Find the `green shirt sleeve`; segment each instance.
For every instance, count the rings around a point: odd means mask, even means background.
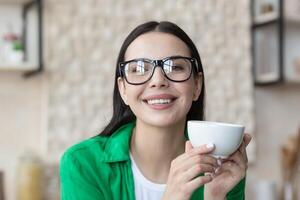
[[[245,198],[245,186],[246,178],[243,178],[232,190],[228,192],[226,196],[226,200],[244,200]],[[191,200],[200,200],[204,199],[204,193],[205,187],[202,186],[195,190],[190,199]]]
[[[60,164],[61,189],[61,199],[64,200],[87,200],[104,199],[103,195],[100,189],[96,188],[96,184],[89,180],[87,176],[84,176],[84,168],[76,159],[76,157],[74,157],[70,154],[66,153],[62,158]]]
[[[243,178],[227,195],[227,197],[226,195],[227,200],[244,200],[245,198],[245,186],[246,178]]]

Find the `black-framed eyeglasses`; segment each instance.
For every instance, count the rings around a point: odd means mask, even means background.
[[[197,62],[195,58],[178,56],[171,56],[173,57],[168,57],[161,60],[154,60],[143,58],[135,59],[119,63],[119,72],[125,79],[129,84],[136,85],[140,85],[145,83],[150,80],[154,73],[156,67],[161,67],[164,75],[169,80],[175,82],[184,82],[190,78],[193,71],[198,72],[198,66]]]

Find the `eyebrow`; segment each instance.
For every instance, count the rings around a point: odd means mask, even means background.
[[[136,58],[124,61],[125,62],[131,61],[142,60],[146,60],[150,61],[157,60],[163,60],[167,58],[180,57],[191,57],[189,56],[185,56],[177,54],[169,56],[168,56],[161,59],[154,59],[139,57],[141,58]]]

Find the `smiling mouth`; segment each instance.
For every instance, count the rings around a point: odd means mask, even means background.
[[[147,100],[147,103],[151,105],[158,104],[168,104],[173,100],[169,99],[150,99],[152,100]]]
[[[143,99],[143,102],[152,107],[153,108],[165,108],[173,103],[177,98],[176,96],[169,94],[156,94],[154,95],[149,95]]]
[[[172,103],[175,99],[148,99],[150,100],[145,100],[143,101],[150,105],[159,105],[168,104]]]

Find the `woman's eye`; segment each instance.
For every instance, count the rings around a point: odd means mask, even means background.
[[[129,72],[136,75],[145,75],[143,74],[151,72],[151,64],[141,61],[136,61],[138,62],[131,63],[129,68],[130,68]]]
[[[137,68],[131,68],[130,73],[134,73],[137,72]]]
[[[183,71],[184,69],[184,67],[180,65],[175,65],[173,66],[172,67],[172,71]]]
[[[144,75],[144,74],[149,72],[150,69],[148,67],[142,66],[134,66],[136,67],[132,67],[130,70],[130,73],[137,75]]]
[[[143,74],[145,70],[144,69],[143,67],[135,67],[133,68],[132,68],[130,72],[133,73],[139,74]]]

